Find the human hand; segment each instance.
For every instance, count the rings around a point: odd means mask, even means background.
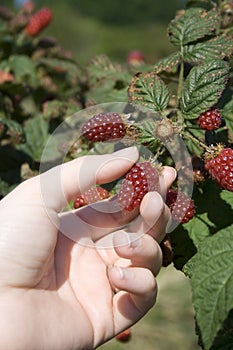
[[[138,321],[152,306],[156,299],[157,290],[155,278],[161,266],[161,252],[157,242],[163,238],[170,215],[169,211],[158,193],[147,193],[140,206],[140,214],[134,219],[131,214],[111,213],[112,201],[106,201],[74,211],[61,213],[67,202],[92,185],[106,183],[118,178],[128,171],[137,160],[138,154],[134,147],[108,155],[82,157],[54,168],[45,173],[24,182],[4,198],[0,203],[1,234],[0,239],[0,338],[1,348],[5,350],[50,350],[93,349]],[[175,173],[172,168],[165,167],[161,180],[161,188],[163,194],[175,179]]]

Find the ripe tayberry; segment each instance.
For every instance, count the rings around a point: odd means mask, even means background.
[[[167,193],[166,199],[166,203],[168,207],[169,207],[171,211],[172,217],[176,222],[181,223],[186,223],[190,220],[192,219],[195,214],[195,208],[193,200],[190,198],[185,194],[175,189],[169,189]]]
[[[136,163],[127,174],[122,182],[120,189],[118,193],[118,202],[122,209],[124,209],[127,211],[131,211],[139,207],[142,200],[146,193],[150,191],[159,191],[159,174],[153,165],[149,162]]]
[[[106,113],[99,113],[98,115],[94,115],[93,117],[83,124],[82,129],[82,135],[92,142],[107,141],[119,139],[125,136],[126,129],[125,124],[122,118],[118,113],[112,112],[108,112]]]
[[[82,194],[78,195],[74,201],[73,205],[75,209],[79,208],[86,205],[105,199],[109,197],[109,192],[105,189],[102,187],[94,187],[89,189]]]
[[[52,13],[50,9],[48,8],[43,8],[30,17],[28,26],[26,27],[26,31],[28,35],[33,36],[35,36],[39,34],[44,28],[48,26],[52,19]]]
[[[233,149],[229,148],[224,148],[221,144],[216,146],[210,146],[208,151],[204,154],[205,160],[205,167],[208,171],[211,177],[223,188],[229,191],[233,192]]]
[[[221,125],[222,121],[222,117],[219,110],[216,108],[212,108],[210,109],[199,116],[196,120],[197,123],[201,129],[206,130],[212,131],[218,129]]]

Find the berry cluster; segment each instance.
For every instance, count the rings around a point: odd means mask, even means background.
[[[159,191],[159,176],[158,172],[153,165],[149,162],[136,163],[127,174],[122,182],[120,189],[118,193],[118,203],[120,207],[127,211],[131,211],[139,207],[142,200],[146,193],[150,191]]]
[[[50,9],[48,8],[43,8],[30,17],[28,26],[26,27],[26,31],[28,35],[33,36],[37,36],[42,30],[48,26],[52,19],[52,13]]]
[[[79,208],[86,205],[105,199],[109,197],[109,192],[105,189],[102,187],[94,187],[89,189],[82,194],[78,195],[74,201],[73,205],[75,209]]]
[[[112,112],[105,113],[100,113],[94,116],[83,124],[82,129],[82,135],[89,140],[93,142],[116,140],[124,137],[126,132],[126,127],[124,122],[122,118],[118,113]]]

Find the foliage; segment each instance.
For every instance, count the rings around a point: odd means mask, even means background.
[[[50,132],[69,114],[83,107],[82,103],[84,86],[82,71],[69,52],[65,51],[53,37],[43,37],[38,34],[35,38],[30,37],[26,32],[31,13],[22,8],[17,14],[6,8],[0,7],[0,55],[1,59],[0,66],[0,104],[1,142],[1,159],[0,174],[2,181],[0,191],[4,194],[15,185],[22,181],[22,168],[27,164],[31,169],[30,176],[37,173],[42,152]],[[14,163],[14,166],[9,165]]]
[[[67,3],[72,9],[81,13],[86,16],[91,17],[114,26],[119,25],[128,25],[129,23],[133,25],[137,25],[141,23],[148,23],[148,21],[152,23],[157,20],[168,21],[171,17],[176,9],[178,9],[181,2],[177,0],[169,1],[171,0],[166,0],[162,2],[158,0],[132,0],[127,2],[126,4],[124,0],[115,0],[110,2],[107,0],[99,0],[98,2],[94,2],[90,0],[83,1],[79,0],[78,1],[68,0]],[[40,1],[40,3],[46,5],[46,1]],[[54,0],[49,2],[52,7]]]
[[[69,116],[78,111],[93,106],[107,102],[128,102],[133,110],[140,111],[140,116],[132,125],[128,119],[128,142],[135,142],[150,151],[159,162],[175,166],[178,173],[176,186],[187,192],[191,189],[194,179],[193,196],[196,207],[196,215],[189,223],[174,226],[170,233],[170,238],[173,250],[173,264],[189,277],[191,282],[197,330],[201,347],[205,350],[232,349],[232,321],[233,303],[231,295],[232,277],[231,271],[233,194],[219,186],[207,176],[203,166],[203,154],[214,145],[221,143],[232,149],[233,139],[232,54],[233,50],[232,37],[233,9],[231,1],[191,0],[186,3],[186,8],[179,11],[168,27],[168,37],[174,48],[174,52],[151,66],[143,63],[123,65],[113,62],[105,55],[96,56],[82,69],[72,57],[61,48],[56,39],[37,36],[33,38],[26,34],[25,29],[31,14],[22,9],[17,13],[5,13],[1,8],[0,37],[0,160],[0,192],[4,195],[26,178],[38,173],[44,148],[54,130],[61,124],[69,130]],[[195,121],[199,115],[214,106],[220,110],[225,121],[217,131],[205,131],[200,129]],[[101,152],[101,145],[88,142],[82,136],[75,145],[71,145],[66,157],[67,161],[90,151]],[[50,164],[62,155],[59,149],[47,156]],[[179,160],[185,146],[193,161],[186,157]],[[153,119],[144,121],[144,116],[152,112]],[[118,182],[109,185],[113,191],[117,189]],[[106,147],[112,147],[110,142]]]

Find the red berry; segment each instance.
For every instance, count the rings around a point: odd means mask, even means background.
[[[229,148],[224,148],[221,144],[216,146],[212,146],[205,154],[205,167],[208,171],[212,178],[223,188],[229,191],[233,192],[233,149]]]
[[[109,197],[109,192],[105,189],[102,187],[94,187],[87,190],[87,191],[80,195],[75,198],[73,205],[75,209],[76,209],[89,204],[94,203],[101,200],[105,199]]]
[[[171,211],[172,217],[176,222],[181,223],[186,223],[190,220],[192,219],[195,214],[195,208],[193,200],[190,198],[185,194],[175,189],[169,189],[167,193],[166,199],[166,203],[168,207],[169,207]]]
[[[44,28],[48,26],[52,19],[52,13],[50,9],[48,8],[42,8],[42,9],[30,17],[32,18],[29,19],[29,23],[27,27],[26,28],[26,32],[31,36],[35,36],[39,34]]]
[[[125,136],[125,125],[121,116],[117,113],[111,112],[106,113],[101,113],[94,116],[82,125],[82,134],[89,140],[93,142],[104,141],[114,140],[119,139]]]
[[[144,64],[145,60],[144,62],[144,56],[141,51],[138,51],[137,50],[133,51],[129,52],[129,53],[127,57],[127,63],[130,65],[134,66],[138,66]]]
[[[215,108],[212,108],[210,109],[199,116],[196,121],[200,128],[204,130],[208,130],[210,131],[218,129],[221,125],[222,121],[222,117],[219,110]]]
[[[122,184],[118,193],[118,202],[121,207],[127,211],[131,211],[139,207],[142,200],[146,193],[150,191],[158,191],[159,187],[159,175],[157,171],[150,162],[141,162],[143,163],[138,163],[133,166],[130,171],[126,174],[125,178],[122,182]]]
[[[131,333],[131,329],[125,329],[127,330],[123,331],[120,333],[115,337],[116,339],[117,340],[123,342],[128,342],[131,338],[132,334]]]

